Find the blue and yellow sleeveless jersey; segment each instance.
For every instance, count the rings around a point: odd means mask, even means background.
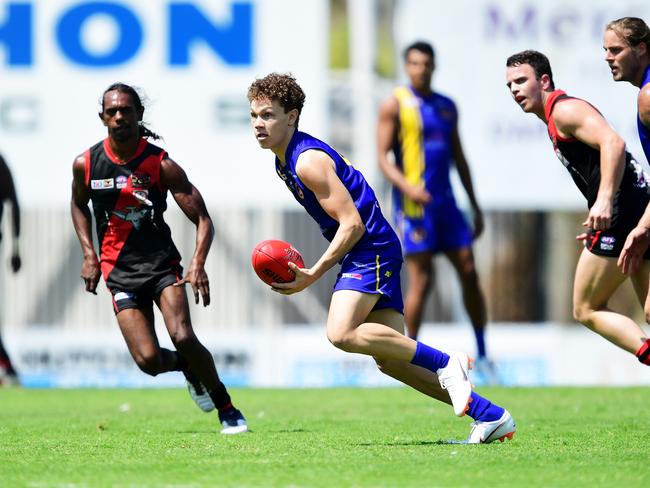
[[[398,237],[382,213],[374,192],[361,173],[357,170],[343,157],[326,143],[304,132],[296,131],[292,137],[285,154],[286,164],[282,165],[281,161],[276,157],[276,171],[296,199],[319,225],[323,235],[328,241],[332,240],[339,226],[338,222],[328,215],[320,205],[314,193],[305,186],[296,173],[296,165],[299,155],[308,150],[313,149],[325,152],[334,162],[337,175],[350,194],[365,226],[366,232],[355,246],[351,252],[367,252],[387,258],[393,257],[401,261],[401,250]]]
[[[397,136],[393,149],[396,158],[396,162],[409,182],[415,185],[424,186],[433,197],[432,205],[453,198],[449,175],[453,152],[452,134],[457,121],[457,111],[454,102],[449,98],[437,93],[424,97],[410,87],[397,87],[394,93],[399,105],[398,127]],[[419,218],[424,216],[424,206],[415,203],[394,189],[393,200],[397,211],[402,213],[406,218]]]

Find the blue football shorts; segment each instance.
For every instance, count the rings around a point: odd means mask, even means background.
[[[343,258],[340,271],[337,276],[333,291],[346,290],[353,290],[369,294],[379,294],[380,298],[372,310],[388,309],[392,308],[403,314],[403,301],[401,289],[400,274],[402,263],[401,257],[390,256],[384,257],[379,254],[365,252],[357,253],[353,251]]]
[[[473,239],[473,232],[462,213],[458,208],[455,202],[451,201],[441,205],[426,208],[423,217],[414,218],[405,216],[402,212],[397,212],[396,224],[403,248],[404,255],[425,252],[438,253],[471,246]]]

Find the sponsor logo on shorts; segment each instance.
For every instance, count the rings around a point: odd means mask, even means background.
[[[114,295],[114,298],[115,302],[121,301],[124,300],[132,299],[136,296],[132,293],[126,292],[119,292]]]
[[[110,189],[114,188],[114,181],[113,177],[108,179],[91,180],[91,189],[96,190]]]
[[[125,175],[120,175],[115,178],[115,186],[117,189],[121,189],[126,187],[127,185],[128,179]]]
[[[359,280],[362,280],[362,275],[359,273],[342,273],[342,278],[347,278]]]
[[[614,245],[616,241],[616,238],[611,236],[604,236],[600,239],[600,243],[599,246],[601,250],[610,251],[614,250]]]
[[[353,261],[352,263],[355,267],[369,269],[375,269],[375,264],[367,264]]]

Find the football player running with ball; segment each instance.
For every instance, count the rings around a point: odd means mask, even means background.
[[[373,191],[362,175],[326,143],[297,129],[305,98],[304,92],[291,75],[273,73],[254,81],[248,90],[253,133],[261,147],[275,153],[275,170],[296,199],[320,226],[324,236],[331,244],[313,266],[306,268],[290,265],[296,276],[291,283],[272,283],[274,291],[288,295],[299,292],[311,285],[337,263],[341,262],[331,301],[327,324],[327,337],[334,346],[344,351],[372,356],[382,372],[433,398],[451,405],[457,416],[470,415],[475,421],[466,443],[486,443],[513,437],[516,424],[508,411],[473,392],[468,376],[470,360],[467,354],[459,352],[446,353],[405,336],[400,276],[402,254],[399,239],[383,215]]]
[[[213,226],[200,193],[188,179],[182,168],[162,149],[148,142],[147,138],[160,138],[142,124],[144,109],[139,94],[131,87],[117,82],[104,91],[100,116],[109,136],[78,156],[74,161],[71,206],[72,219],[84,255],[81,273],[87,291],[95,294],[101,273],[113,298],[113,305],[119,326],[132,356],[142,371],[152,376],[169,371],[182,371],[187,379],[190,395],[203,411],[217,410],[224,434],[235,434],[247,431],[247,424],[241,412],[233,406],[226,388],[220,380],[211,354],[199,341],[192,328],[187,297],[184,285],[190,283],[197,305],[201,296],[205,307],[210,303],[209,281],[204,266],[213,236]],[[181,258],[171,238],[171,232],[163,218],[168,190],[197,229],[196,246],[187,274],[182,278]],[[153,307],[154,301],[162,313],[167,330],[176,350],[161,348],[155,333]],[[89,201],[92,201],[99,245],[99,259],[93,247]]]

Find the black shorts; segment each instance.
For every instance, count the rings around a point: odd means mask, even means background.
[[[136,289],[130,290],[124,290],[116,288],[109,288],[112,295],[113,307],[115,314],[123,310],[135,308],[144,310],[149,309],[153,309],[153,301],[158,298],[160,294],[165,288],[182,279],[182,269],[179,265],[179,269],[172,273],[163,275],[154,279],[148,281]]]
[[[619,226],[614,226],[609,229],[589,232],[589,236],[585,241],[585,248],[592,253],[600,256],[618,258],[622,250],[629,232],[634,228],[634,226],[622,228]],[[648,249],[644,255],[644,260],[650,260],[650,249]]]

